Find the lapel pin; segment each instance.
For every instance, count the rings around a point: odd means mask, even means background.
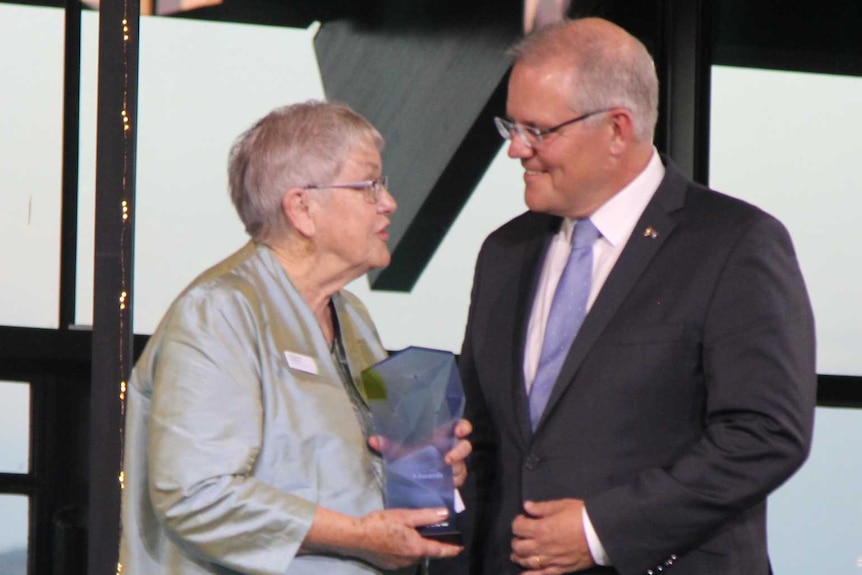
[[[652,226],[648,226],[643,232],[643,236],[652,239],[656,239],[658,235],[658,233]]]

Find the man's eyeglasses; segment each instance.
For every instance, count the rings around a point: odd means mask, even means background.
[[[373,204],[377,203],[383,190],[388,188],[388,176],[384,175],[374,180],[369,180],[357,182],[323,185],[307,185],[302,188],[308,190],[319,189],[349,189],[363,192],[365,196],[366,201]]]
[[[559,130],[564,127],[581,121],[598,114],[610,111],[612,108],[608,108],[587,113],[561,123],[552,127],[543,130],[530,126],[526,126],[522,124],[498,117],[493,118],[500,135],[505,139],[510,141],[516,133],[524,145],[532,149],[540,149],[544,144],[544,137]]]

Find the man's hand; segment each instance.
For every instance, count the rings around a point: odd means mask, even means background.
[[[563,499],[536,503],[526,501],[524,506],[525,514],[518,515],[512,524],[513,535],[511,560],[524,568],[526,573],[532,575],[557,575],[587,568],[595,564],[590,552],[584,531],[582,517],[583,501],[575,499]]]
[[[453,468],[453,477],[455,488],[461,487],[466,479],[467,471],[465,460],[472,451],[472,444],[466,439],[472,432],[472,425],[468,420],[462,419],[455,425],[454,433],[458,443],[444,456],[444,461]],[[381,453],[385,452],[402,455],[408,451],[394,442],[388,443],[386,439],[380,436],[370,436],[369,445],[375,450]]]
[[[472,425],[467,419],[461,419],[455,428],[455,435],[458,441],[454,448],[447,453],[445,457],[445,462],[453,467],[453,474],[454,484],[456,488],[461,487],[466,479],[467,475],[467,469],[465,460],[472,451],[472,444],[466,439],[472,432]]]

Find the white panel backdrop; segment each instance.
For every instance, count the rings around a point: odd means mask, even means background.
[[[61,10],[0,4],[0,324],[45,328],[58,328],[59,304],[58,296],[60,252],[61,174],[62,163],[64,23]]]
[[[174,296],[202,270],[232,252],[248,240],[228,196],[226,171],[228,150],[234,138],[274,107],[301,100],[324,97],[312,43],[315,27],[308,30],[216,23],[143,16],[141,30],[135,231],[134,324],[136,333],[151,333]],[[82,40],[81,154],[78,271],[76,323],[87,325],[92,322],[95,174],[96,87],[98,20],[93,13],[84,13]]]
[[[862,114],[858,112],[862,97],[862,78],[722,67],[712,68],[712,102],[710,180],[712,187],[743,198],[765,209],[783,221],[793,237],[815,310],[818,340],[818,374],[862,375],[862,290],[862,257],[859,252],[862,230],[858,223],[862,200],[862,185],[859,177],[862,125]]]

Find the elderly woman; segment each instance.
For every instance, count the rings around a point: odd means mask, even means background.
[[[123,575],[188,574],[376,574],[398,569],[410,574],[423,557],[454,557],[462,547],[420,537],[415,527],[441,522],[447,510],[383,510],[381,458],[369,445],[369,411],[357,384],[362,370],[387,356],[364,305],[342,287],[371,269],[388,265],[387,226],[397,204],[386,188],[381,159],[382,137],[368,122],[344,105],[309,102],[274,110],[238,138],[230,152],[230,195],[252,241],[193,281],[170,308],[136,366],[128,389],[121,559]],[[446,459],[454,468],[457,485],[464,481],[470,424],[462,421],[455,430],[460,439]]]

